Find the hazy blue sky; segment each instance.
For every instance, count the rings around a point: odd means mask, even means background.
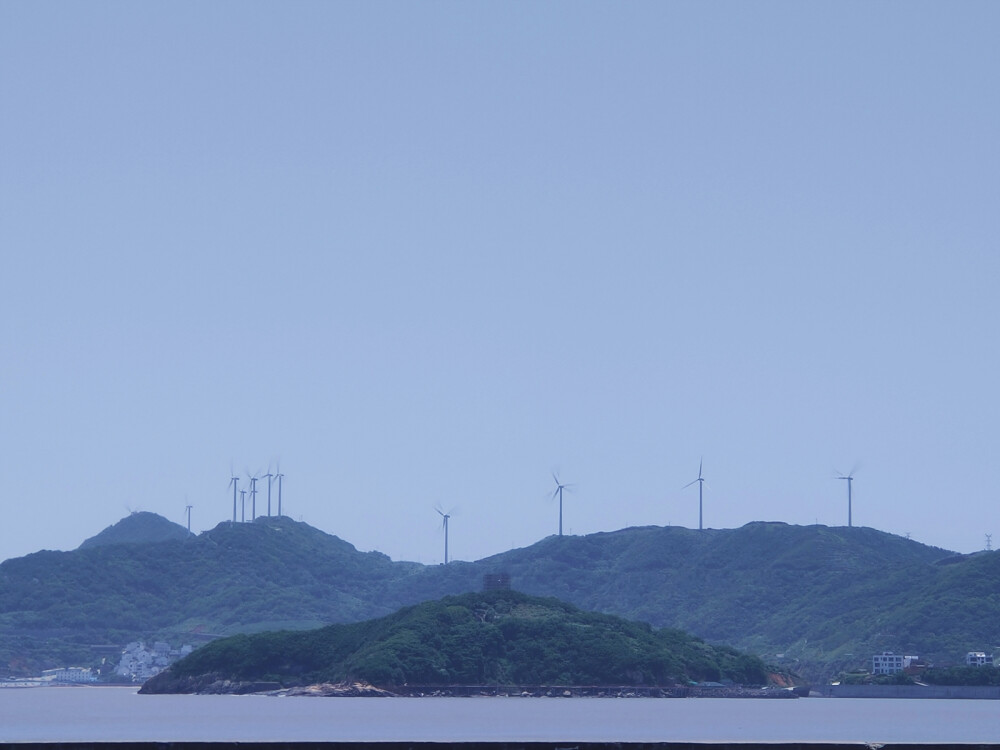
[[[556,532],[552,469],[577,487],[566,498],[565,529],[575,535],[645,524],[697,526],[697,469],[704,456],[706,527],[736,527],[754,520],[846,525],[846,487],[834,474],[856,466],[854,522],[968,553],[1000,529],[1000,423],[997,334],[1000,311],[1000,4],[993,2],[526,3],[44,2],[0,1],[0,473],[3,477],[0,558],[73,547],[133,510],[154,511],[180,523],[190,502],[196,532],[231,517],[230,468],[260,470],[280,457],[287,514],[392,558],[439,562],[444,552],[435,506],[452,509],[451,553],[474,560]]]

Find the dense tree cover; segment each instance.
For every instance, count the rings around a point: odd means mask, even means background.
[[[206,645],[179,662],[150,684],[148,691],[170,690],[199,684],[190,678],[227,679],[238,681],[275,681],[286,685],[360,680],[387,687],[409,684],[428,685],[670,685],[694,679],[726,680],[759,685],[767,682],[767,671],[761,659],[723,647],[715,647],[675,630],[655,630],[646,624],[581,610],[554,599],[543,599],[509,591],[459,595],[410,607],[384,618],[355,624],[335,625],[311,631],[264,633],[234,636]]]
[[[151,637],[198,644],[198,637],[361,621],[388,614],[403,606],[481,588],[483,573],[508,571],[516,589],[530,594],[554,596],[582,607],[685,631],[753,653],[817,680],[869,663],[871,654],[885,650],[917,654],[934,663],[955,663],[969,650],[991,648],[1000,611],[1000,552],[961,556],[872,529],[756,523],[738,529],[697,531],[676,527],[646,527],[582,536],[547,537],[534,545],[475,562],[433,566],[393,561],[378,552],[362,553],[341,539],[286,518],[264,518],[248,524],[224,524],[195,537],[157,543],[120,543],[91,546],[72,552],[42,552],[0,563],[0,664],[18,673],[69,662],[90,664],[99,654],[89,647]]]
[[[423,566],[412,563],[394,563],[380,553],[361,553],[342,540],[286,518],[272,518],[246,524],[222,524],[200,536],[157,543],[121,543],[93,545],[71,552],[45,551],[0,563],[0,670],[8,663],[13,673],[25,673],[60,664],[89,664],[99,660],[103,652],[90,647],[94,644],[122,646],[131,640],[156,638],[198,644],[213,636],[279,627],[315,627],[333,622],[354,621],[391,612],[399,602],[380,603],[387,579],[406,576]]]

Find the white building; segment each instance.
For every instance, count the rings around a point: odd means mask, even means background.
[[[872,657],[872,674],[878,675],[883,674],[892,674],[900,672],[909,667],[911,663],[917,661],[919,657],[907,655],[898,655],[891,652],[884,652],[881,654],[877,654]]]
[[[966,656],[966,666],[994,666],[993,655],[991,654],[987,654],[984,652],[968,652]]]
[[[61,668],[53,669],[43,671],[42,676],[43,680],[49,680],[55,683],[82,683],[97,682],[97,677],[91,669],[78,667],[65,667]]]

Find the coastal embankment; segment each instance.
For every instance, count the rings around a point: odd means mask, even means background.
[[[932,699],[1000,699],[1000,686],[956,686],[934,685],[862,685],[835,684],[824,685],[814,689],[814,693],[822,697],[861,698]]]

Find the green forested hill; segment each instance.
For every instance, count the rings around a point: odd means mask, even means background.
[[[200,643],[198,638],[277,627],[314,627],[332,622],[354,621],[391,612],[399,605],[380,602],[386,581],[423,567],[412,563],[394,563],[380,553],[361,553],[344,541],[287,518],[271,518],[251,524],[223,524],[196,537],[153,544],[115,544],[92,546],[69,552],[45,551],[0,563],[0,665],[10,662],[14,673],[30,671],[56,663],[77,663],[89,656],[87,645],[118,644],[154,637]]]
[[[310,631],[262,633],[229,637],[202,647],[147,683],[142,692],[196,692],[221,679],[242,682],[273,681],[288,685],[359,680],[383,687],[418,685],[671,685],[691,680],[731,680],[740,684],[765,685],[768,671],[761,660],[726,647],[714,647],[681,632],[581,610],[555,599],[532,597],[512,590],[454,596],[409,607],[384,618],[348,625],[334,625]]]
[[[530,594],[556,597],[580,607],[683,630],[703,638],[751,651],[815,679],[867,663],[872,652],[895,649],[942,663],[958,660],[969,650],[993,649],[1000,609],[1000,559],[995,552],[961,556],[872,529],[756,523],[738,529],[697,531],[676,527],[644,527],[578,537],[548,537],[534,545],[475,562],[432,566],[392,561],[378,552],[362,553],[343,540],[287,518],[265,518],[249,524],[223,524],[196,537],[158,543],[93,545],[71,552],[42,552],[0,563],[0,662],[16,674],[59,663],[88,663],[96,652],[90,646],[154,637],[198,644],[198,637],[359,621],[388,614],[400,607],[481,588],[483,573],[506,571],[516,589]]]

